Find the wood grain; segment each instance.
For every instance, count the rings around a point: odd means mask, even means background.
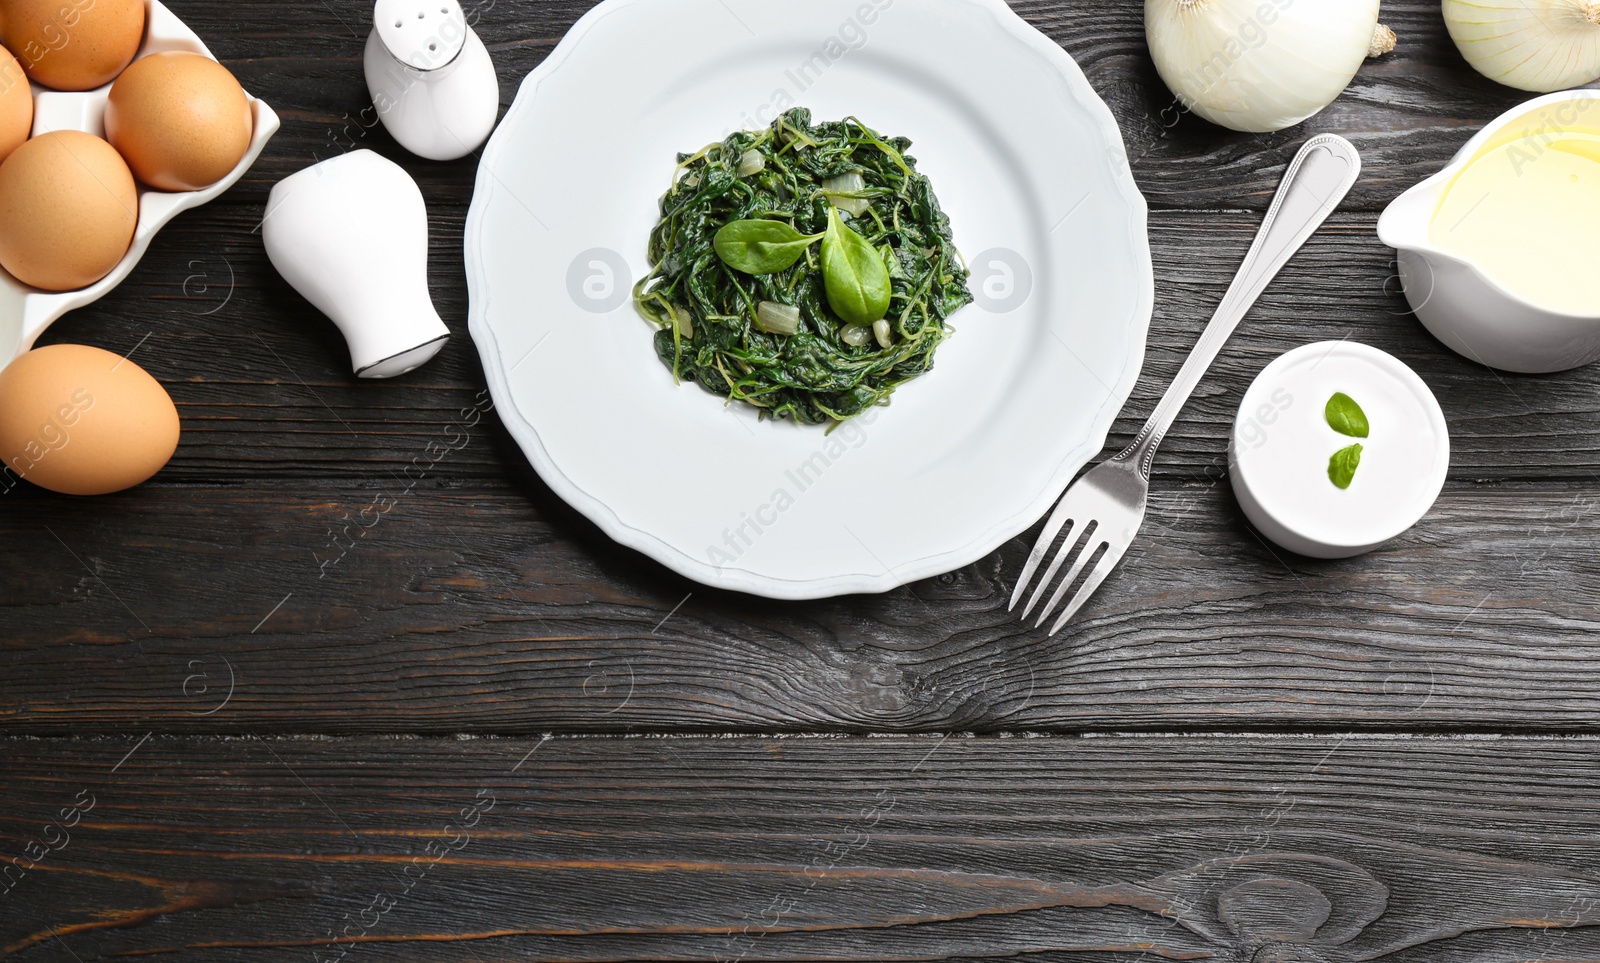
[[[0,954],[20,962],[148,956],[182,961],[349,960],[822,960],[1139,959],[1494,961],[1595,959],[1600,953],[1600,802],[1592,741],[1324,737],[1017,739],[172,739],[149,739],[1,741],[0,838],[9,872],[0,899]]]
[[[1344,133],[1363,151],[1366,172],[1344,208],[1263,298],[1163,446],[1145,537],[1068,633],[1054,641],[1008,617],[1004,602],[1031,537],[959,571],[879,596],[787,605],[704,589],[613,543],[545,488],[481,400],[484,376],[467,334],[461,239],[477,161],[435,164],[410,158],[373,124],[360,66],[370,3],[167,0],[285,124],[253,171],[217,203],[180,216],[116,293],[60,322],[46,338],[127,352],[168,386],[183,416],[183,445],[154,483],[93,501],[0,482],[0,958],[65,963],[142,956],[196,963],[343,959],[455,961],[912,960],[1102,963],[1202,959],[1279,963],[1505,963],[1600,960],[1600,698],[1590,680],[1600,668],[1600,368],[1541,378],[1500,376],[1447,352],[1407,314],[1375,217],[1400,190],[1437,170],[1483,124],[1526,97],[1473,74],[1446,37],[1435,0],[1388,0],[1383,13],[1402,41],[1311,122],[1274,135],[1235,135],[1183,114],[1152,68],[1136,1],[1014,0],[1019,13],[1069,50],[1116,115],[1151,216],[1158,299],[1143,376],[1109,443],[1125,443],[1182,363],[1231,276],[1291,155],[1314,132]],[[1271,549],[1242,520],[1224,477],[1226,438],[1242,391],[1269,360],[1300,343],[1348,338],[1384,348],[1416,368],[1437,394],[1451,424],[1454,463],[1444,498],[1418,529],[1368,559],[1316,563]],[[431,210],[433,297],[457,338],[430,366],[396,383],[357,383],[336,330],[271,271],[257,229],[271,185],[316,160],[362,147],[399,161],[419,181]],[[496,60],[504,104],[591,4],[588,0],[462,0]]]
[[[1012,618],[1005,603],[1031,538],[1018,538],[979,564],[884,595],[787,605],[701,588],[612,543],[530,478],[519,490],[462,490],[426,479],[408,494],[393,484],[303,490],[151,488],[92,502],[42,495],[17,496],[7,580],[0,722],[8,731],[44,734],[141,731],[226,732],[483,732],[671,730],[848,731],[1295,727],[1596,730],[1600,700],[1589,680],[1600,668],[1600,563],[1591,549],[1600,533],[1600,503],[1586,486],[1452,486],[1419,528],[1374,555],[1345,562],[1310,562],[1268,547],[1245,525],[1226,482],[1157,487],[1145,536],[1072,628],[1054,641]]]

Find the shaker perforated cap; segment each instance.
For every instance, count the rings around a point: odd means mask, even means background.
[[[421,70],[428,70],[444,66],[454,60],[464,46],[468,29],[464,13],[458,0],[375,0],[374,25],[379,39],[393,57],[406,66]]]

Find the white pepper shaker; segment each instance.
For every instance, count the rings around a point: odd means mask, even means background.
[[[364,51],[365,76],[378,115],[397,142],[419,157],[440,161],[460,159],[484,145],[497,120],[499,107],[499,84],[489,52],[468,23],[458,0],[376,0],[373,26]]]
[[[398,165],[368,150],[360,150],[316,164],[280,181],[272,190],[262,228],[267,255],[278,272],[310,302],[334,321],[347,340],[355,373],[362,378],[390,378],[410,372],[436,355],[450,335],[432,303],[427,282],[428,223],[424,199],[415,181]]]

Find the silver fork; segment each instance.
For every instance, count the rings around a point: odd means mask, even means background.
[[[1121,560],[1141,527],[1146,511],[1152,462],[1164,436],[1233,331],[1278,272],[1324,222],[1353,186],[1361,167],[1358,151],[1347,141],[1333,134],[1311,137],[1291,163],[1258,234],[1237,275],[1200,340],[1151,417],[1128,448],[1080,477],[1063,495],[1031,552],[1009,603],[1014,610],[1057,537],[1066,529],[1066,536],[1020,616],[1027,618],[1067,561],[1073,562],[1040,612],[1035,626],[1043,625],[1091,562],[1089,572],[1049,632],[1054,636],[1071,619]]]

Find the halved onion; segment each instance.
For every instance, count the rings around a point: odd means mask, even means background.
[[[775,302],[763,301],[758,305],[757,318],[757,326],[767,333],[786,336],[792,336],[798,332],[800,319],[800,311],[798,307],[780,304]]]

